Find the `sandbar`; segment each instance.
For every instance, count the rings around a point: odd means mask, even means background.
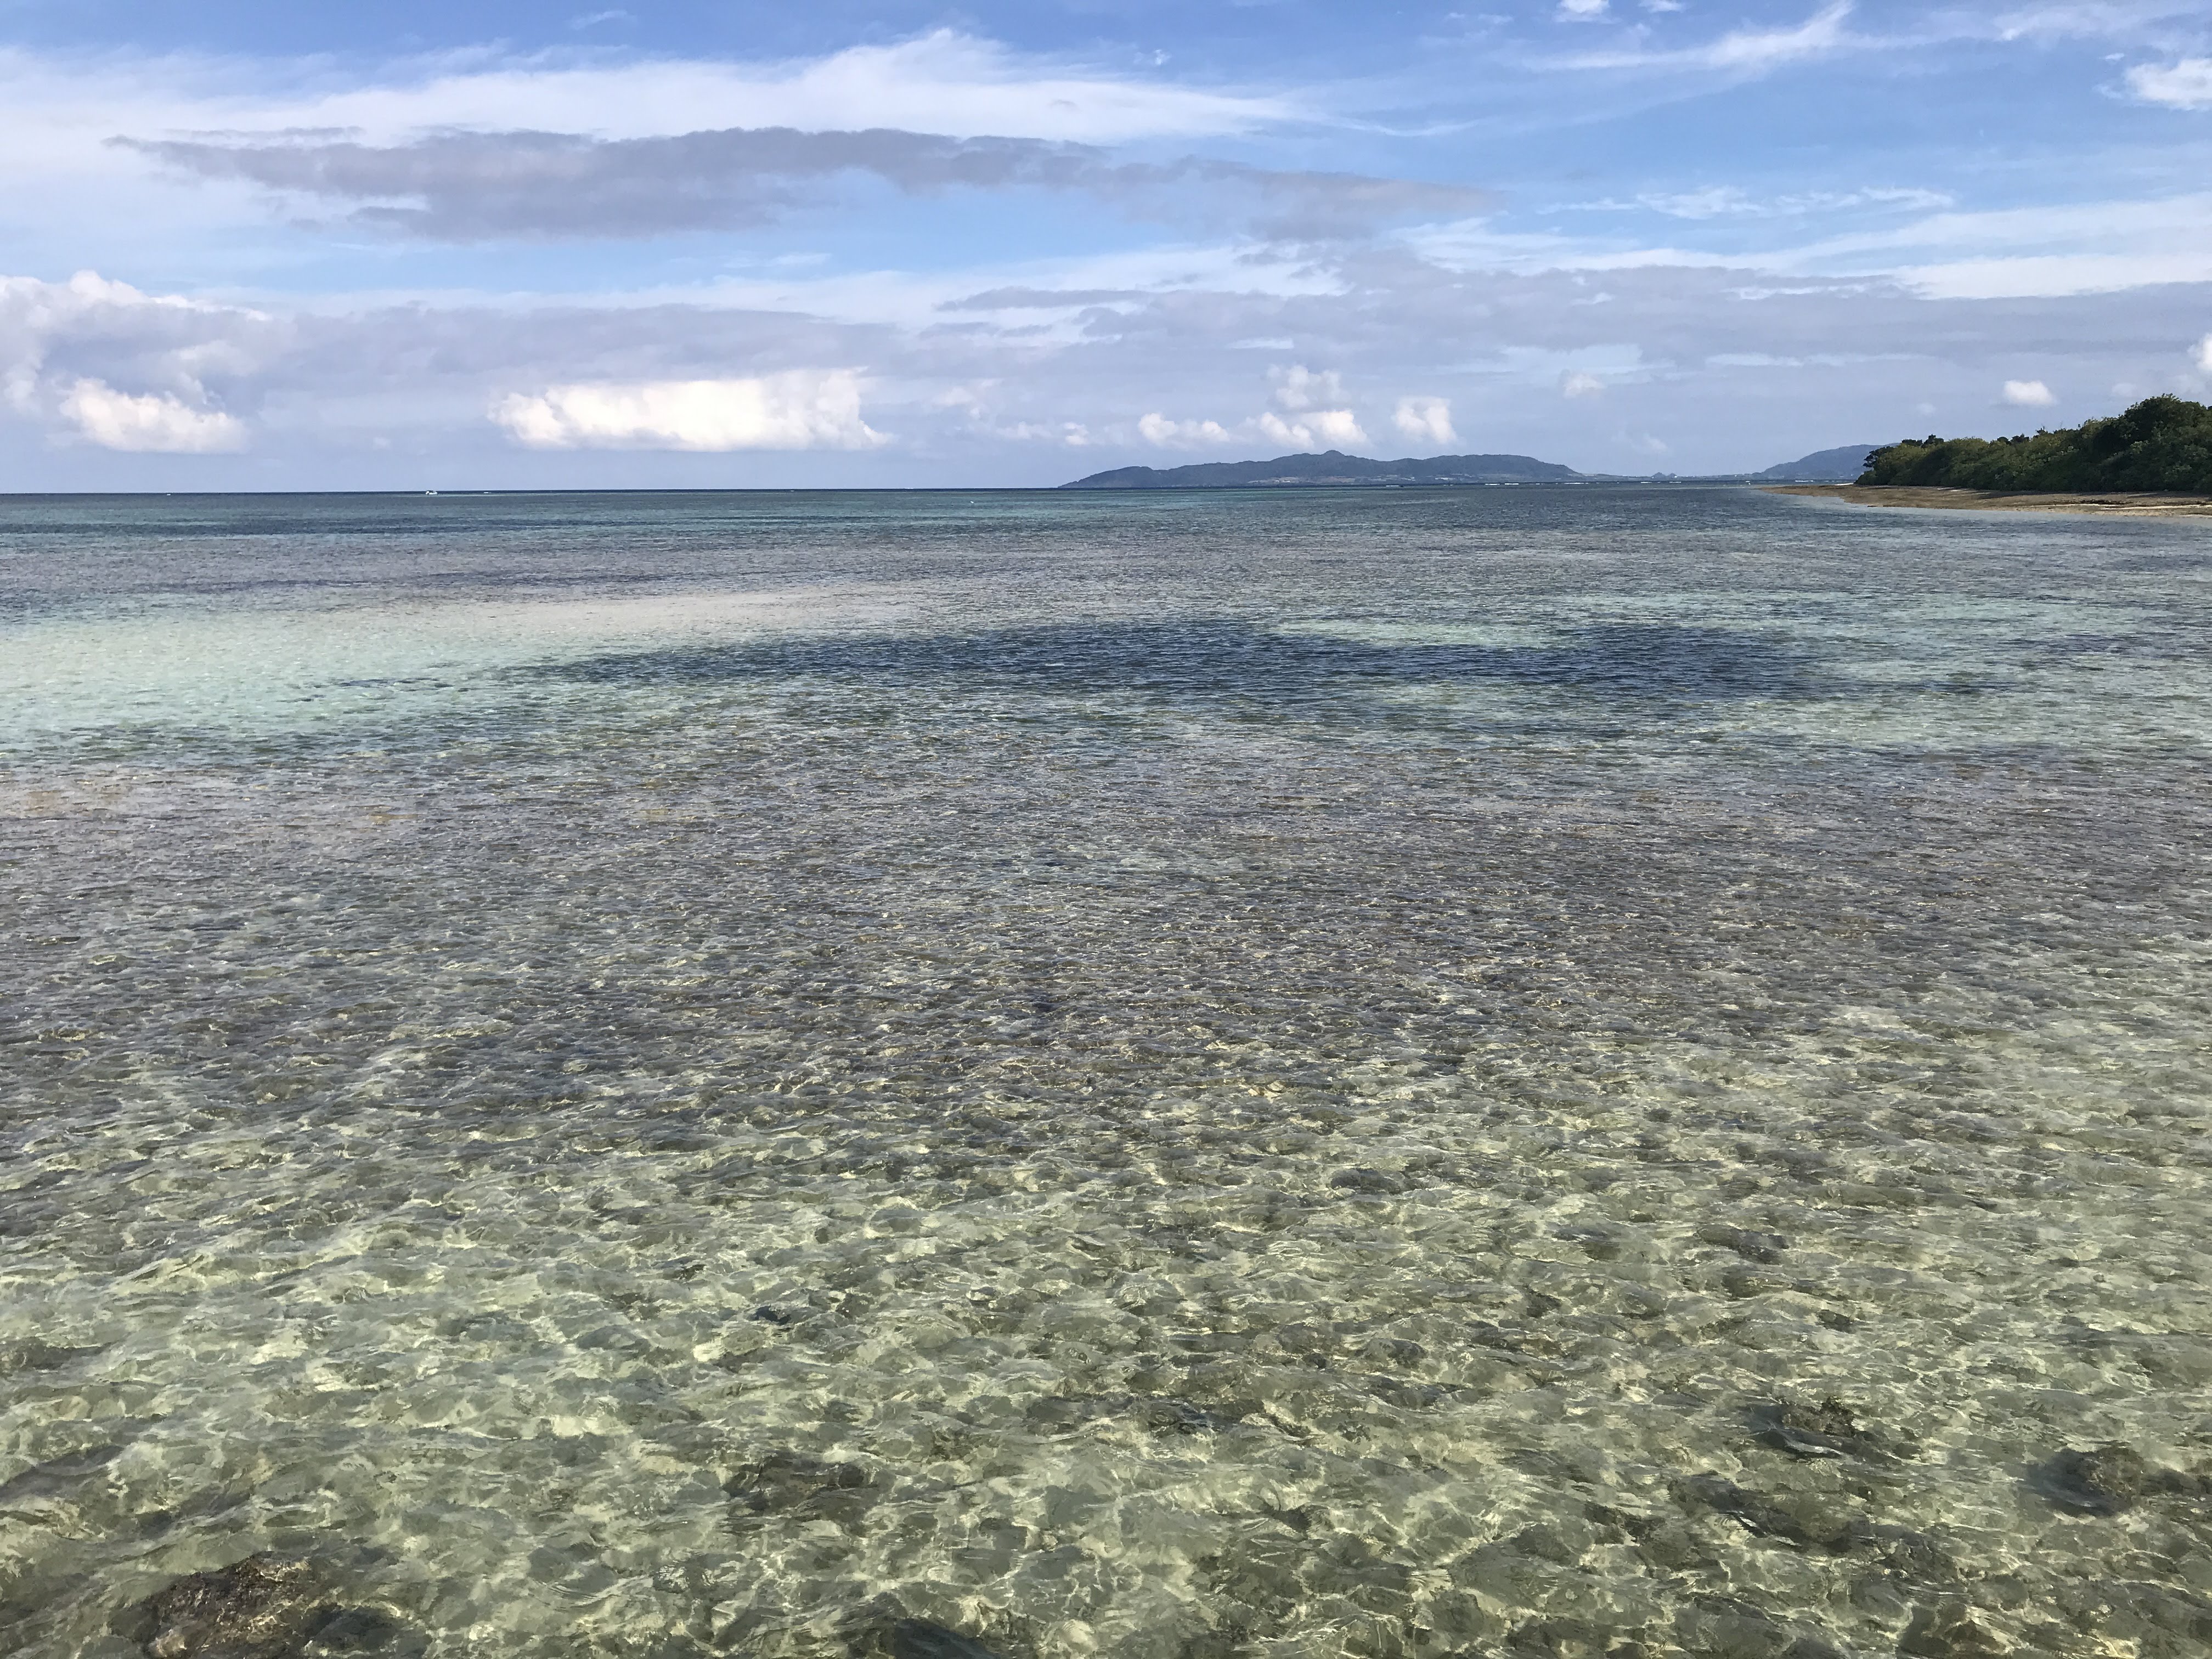
[[[1770,493],[1828,498],[1863,505],[1893,507],[1942,508],[2166,517],[2197,515],[2212,517],[2212,497],[2150,493],[2008,493],[1948,487],[1868,486],[1851,484],[1804,484],[1767,487]]]

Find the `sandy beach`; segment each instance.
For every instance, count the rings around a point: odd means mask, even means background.
[[[2212,497],[2145,493],[2069,494],[2053,493],[2011,494],[1955,488],[1822,484],[1772,486],[1768,493],[1829,498],[1861,505],[1890,507],[1947,508],[2160,517],[2212,515]]]

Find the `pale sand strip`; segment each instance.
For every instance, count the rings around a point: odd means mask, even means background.
[[[1840,485],[1784,485],[1766,487],[1769,493],[1821,497],[1876,507],[2017,511],[2133,516],[2212,516],[2212,497],[2143,493],[2078,494],[2048,493],[2012,494],[1958,488]]]

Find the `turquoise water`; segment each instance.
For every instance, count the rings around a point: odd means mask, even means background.
[[[172,1635],[176,1653],[837,1656],[957,1631],[1006,1659],[2202,1655],[2212,1638],[2212,1261],[2207,758],[2212,738],[2212,524],[1860,510],[1741,490],[1677,488],[1281,494],[66,499],[0,501],[0,1652],[125,1656],[163,1641],[141,1607],[178,1578],[266,1554],[349,1613],[243,1644]],[[2140,1494],[2085,1498],[2063,1455],[2119,1443],[2154,1472]]]

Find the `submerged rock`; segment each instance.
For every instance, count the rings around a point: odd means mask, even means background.
[[[354,1659],[422,1659],[429,1644],[424,1636],[372,1609],[349,1607],[316,1629],[306,1651],[306,1659],[338,1659],[341,1655]]]
[[[1409,1190],[1413,1183],[1403,1176],[1365,1167],[1358,1167],[1338,1171],[1330,1177],[1328,1184],[1333,1188],[1357,1193],[1385,1195],[1401,1194]]]
[[[1476,1345],[1498,1352],[1542,1357],[1556,1355],[1559,1351],[1559,1343],[1540,1332],[1531,1332],[1518,1327],[1501,1327],[1478,1320],[1468,1327],[1468,1336]]]
[[[26,1469],[0,1483],[0,1508],[34,1501],[71,1491],[119,1455],[121,1447],[105,1443],[52,1458]]]
[[[1948,1601],[1934,1607],[1919,1607],[1899,1642],[1899,1653],[1914,1659],[1992,1659],[2008,1651],[2008,1644],[1974,1619],[1964,1602]]]
[[[1831,1396],[1816,1404],[1785,1401],[1752,1407],[1749,1415],[1759,1438],[1770,1446],[1805,1459],[1849,1456],[1886,1460],[1898,1454],[1889,1443],[1859,1423],[1849,1407]]]
[[[763,1304],[753,1309],[746,1316],[749,1320],[768,1323],[781,1328],[790,1328],[812,1316],[814,1310],[810,1307],[794,1304]]]
[[[1610,1625],[1568,1616],[1554,1616],[1534,1620],[1513,1628],[1498,1651],[1500,1659],[1648,1659],[1653,1650],[1646,1644]]]
[[[1726,1656],[1729,1659],[1848,1659],[1844,1651],[1818,1632],[1779,1618],[1767,1609],[1740,1599],[1720,1594],[1694,1594],[1677,1614],[1671,1651]]]
[[[143,1647],[155,1659],[289,1659],[324,1627],[338,1618],[342,1610],[325,1600],[318,1577],[305,1561],[258,1553],[221,1569],[179,1577],[142,1605],[152,1625]]]
[[[822,1460],[781,1450],[738,1472],[725,1483],[725,1489],[738,1509],[739,1520],[775,1514],[794,1514],[831,1520],[840,1525],[849,1525],[881,1496],[867,1469],[857,1463]]]
[[[1030,1427],[1044,1433],[1063,1433],[1096,1421],[1115,1419],[1136,1422],[1147,1429],[1192,1435],[1218,1433],[1262,1412],[1259,1401],[1233,1401],[1217,1408],[1207,1408],[1174,1396],[1121,1395],[1103,1396],[1054,1396],[1035,1401],[1024,1414]]]
[[[890,1631],[889,1650],[892,1659],[999,1659],[999,1656],[977,1640],[945,1626],[927,1620],[909,1619],[898,1621]]]
[[[1942,1583],[1956,1580],[1960,1576],[1957,1564],[1939,1542],[1924,1534],[1901,1528],[1883,1528],[1876,1529],[1884,1563],[1894,1572],[1905,1579],[1924,1583]]]
[[[2203,1496],[2212,1486],[2204,1477],[2152,1465],[2128,1446],[2114,1443],[2088,1450],[2063,1449],[2032,1474],[2031,1484],[2057,1505],[2080,1512],[2107,1516],[2124,1513],[2142,1498],[2165,1495]]]
[[[8,1376],[21,1371],[48,1371],[62,1369],[79,1359],[104,1351],[99,1346],[64,1346],[51,1345],[35,1337],[20,1341],[0,1345],[0,1376]]]
[[[1700,1228],[1697,1236],[1701,1242],[1727,1247],[1748,1261],[1764,1265],[1778,1264],[1790,1247],[1789,1240],[1780,1235],[1723,1225],[1711,1225]]]
[[[1839,1553],[1866,1540],[1870,1531],[1859,1517],[1848,1516],[1809,1523],[1771,1500],[1712,1474],[1677,1480],[1673,1489],[1678,1502],[1705,1507],[1735,1519],[1756,1535],[1778,1538],[1796,1545]]]

